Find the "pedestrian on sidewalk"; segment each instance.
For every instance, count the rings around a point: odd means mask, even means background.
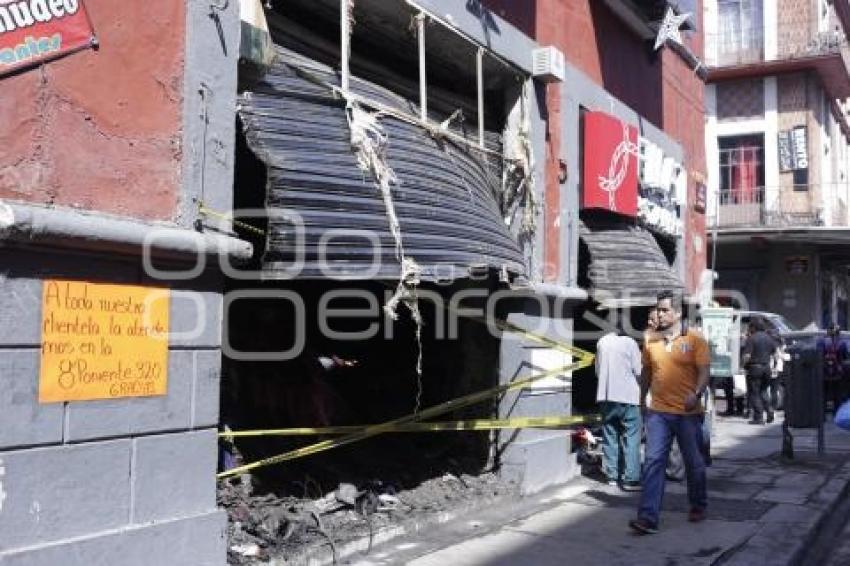
[[[602,467],[609,485],[618,485],[621,477],[619,466],[621,453],[624,461],[621,487],[625,491],[636,491],[640,489],[640,460],[641,416],[639,404],[640,391],[641,355],[637,342],[624,332],[622,323],[618,321],[618,329],[604,335],[597,343],[595,365],[598,382],[597,397],[603,421],[603,452]]]
[[[647,389],[651,394],[651,405],[644,415],[647,440],[641,496],[637,519],[630,521],[630,528],[641,534],[649,534],[657,532],[665,485],[665,470],[674,436],[678,442],[685,464],[688,495],[690,504],[689,521],[696,522],[704,520],[707,501],[706,470],[701,450],[702,432],[702,409],[700,401],[708,385],[710,357],[708,343],[693,329],[682,329],[682,296],[669,291],[659,293],[657,304],[658,330],[663,339],[648,344],[644,352],[640,402],[644,405]]]
[[[845,367],[850,359],[847,344],[841,337],[841,328],[837,323],[831,323],[827,330],[827,336],[818,340],[817,348],[823,360],[824,403],[831,402],[833,415],[845,398],[844,389],[844,379]]]
[[[771,361],[779,347],[777,341],[767,333],[764,321],[757,317],[751,320],[749,324],[749,333],[745,346],[742,360],[746,373],[752,411],[752,418],[748,423],[753,424],[765,424],[764,416],[766,413],[766,422],[771,423],[774,419],[774,408],[770,394],[771,372]]]

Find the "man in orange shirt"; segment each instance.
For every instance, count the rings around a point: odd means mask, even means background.
[[[690,506],[689,521],[698,522],[704,520],[707,503],[707,493],[705,463],[701,452],[702,416],[701,398],[709,382],[709,348],[702,336],[692,330],[682,331],[682,298],[667,290],[658,295],[657,308],[659,340],[647,343],[643,356],[641,403],[645,407],[646,391],[651,391],[651,405],[644,418],[646,430],[646,451],[643,473],[643,488],[637,518],[629,523],[631,528],[641,534],[657,533],[659,517],[665,486],[665,471],[674,435],[678,443],[685,463]]]

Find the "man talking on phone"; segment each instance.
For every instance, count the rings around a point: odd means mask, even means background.
[[[670,291],[659,293],[656,307],[658,320],[657,331],[661,339],[648,343],[643,353],[641,404],[645,404],[647,390],[651,393],[651,405],[645,413],[646,451],[642,480],[643,488],[637,518],[628,524],[638,534],[652,534],[658,531],[659,518],[665,486],[665,470],[674,436],[678,442],[685,466],[690,507],[688,518],[690,522],[699,522],[705,519],[707,503],[706,469],[701,450],[703,409],[700,400],[708,386],[710,357],[708,343],[696,331],[689,329],[683,331],[682,318],[682,297]]]

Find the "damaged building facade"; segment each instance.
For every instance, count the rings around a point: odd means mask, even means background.
[[[233,281],[232,290],[246,298],[234,304],[228,334],[240,342],[227,359],[224,385],[226,422],[235,428],[271,428],[286,414],[288,426],[371,424],[418,416],[419,411],[472,394],[493,391],[474,405],[440,415],[437,420],[512,418],[571,414],[568,371],[556,372],[572,362],[564,352],[528,338],[521,329],[569,345],[572,310],[586,299],[586,292],[560,278],[548,263],[543,225],[546,117],[544,79],[533,77],[533,54],[541,46],[485,9],[473,10],[448,2],[397,3],[357,1],[347,15],[332,1],[280,4],[265,12],[273,56],[257,59],[241,74],[239,102],[240,145],[236,159],[235,207],[259,211],[265,219],[251,219],[257,253],[253,266],[264,283]],[[508,434],[482,432],[441,435],[385,435],[288,465],[286,471],[258,471],[267,481],[321,478],[331,487],[343,479],[363,483],[371,473],[407,484],[444,472],[475,473],[495,468],[526,492],[567,480],[577,472],[566,431],[519,431]],[[277,360],[244,352],[267,336],[279,339],[268,351],[289,350],[302,334],[307,346],[295,360]],[[248,462],[283,451],[291,443],[263,441],[240,443],[241,456]],[[509,384],[539,372],[552,375],[510,392]],[[293,390],[312,400],[311,407],[288,408]],[[336,358],[349,364],[329,371],[315,361]],[[289,332],[298,311],[303,311],[306,328]]]
[[[491,0],[485,4],[544,45],[554,45],[566,55],[565,81],[547,88],[547,106],[550,116],[547,135],[546,233],[560,241],[561,281],[588,290],[591,299],[575,313],[576,344],[591,350],[607,317],[616,309],[628,314],[631,328],[642,330],[658,290],[680,290],[695,305],[711,299],[711,279],[706,270],[706,172],[705,161],[702,44],[702,1],[665,1],[631,2],[615,0],[558,2],[543,0],[530,2],[536,9],[526,11],[514,3]],[[577,411],[591,410],[595,403],[595,377],[590,370],[575,373],[573,384],[573,404]],[[670,9],[681,17],[680,41],[657,42],[659,26]]]
[[[99,47],[4,76],[0,140],[11,149],[0,158],[0,309],[6,322],[0,330],[0,414],[7,415],[0,439],[0,533],[0,561],[11,564],[92,563],[91,556],[115,556],[111,563],[220,564],[226,561],[226,519],[216,507],[216,477],[270,457],[277,463],[245,470],[267,492],[320,497],[342,483],[410,488],[437,476],[492,473],[526,494],[578,474],[567,430],[532,429],[402,433],[390,426],[332,443],[333,436],[242,438],[219,445],[216,430],[409,424],[422,420],[482,422],[592,412],[593,375],[571,370],[593,343],[576,331],[597,332],[603,307],[647,308],[661,287],[697,292],[705,261],[701,193],[704,165],[700,79],[681,52],[651,45],[667,4],[699,20],[699,4],[657,2],[639,11],[629,2],[307,0],[175,3],[154,12],[91,0],[85,4]],[[690,54],[700,55],[698,34],[682,30]],[[315,441],[319,448],[297,459],[292,452]]]

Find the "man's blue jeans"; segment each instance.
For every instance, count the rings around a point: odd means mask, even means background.
[[[622,434],[622,440],[624,459],[624,468],[623,481],[628,482],[640,482],[640,446],[641,414],[638,406],[616,402],[602,402],[600,407],[603,420],[603,471],[609,480],[619,480],[620,438]]]
[[[674,435],[679,444],[686,470],[688,497],[692,509],[706,510],[707,504],[706,468],[700,448],[702,435],[702,415],[680,415],[649,410],[645,416],[646,438],[646,450],[643,474],[643,488],[638,513],[638,517],[657,527],[665,488],[665,471]]]

